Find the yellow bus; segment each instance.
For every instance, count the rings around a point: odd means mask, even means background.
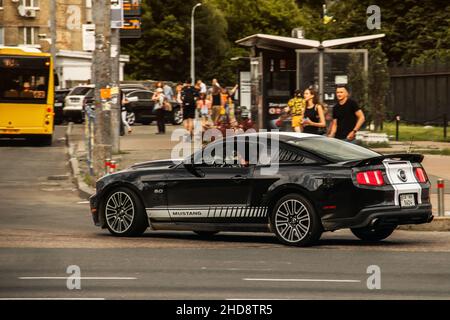
[[[50,54],[44,53],[37,49],[17,47],[0,47],[0,138],[5,137],[9,138],[22,137],[29,138],[39,141],[45,145],[51,145],[54,128],[54,83],[53,62]]]

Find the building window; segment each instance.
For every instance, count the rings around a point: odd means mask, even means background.
[[[19,36],[21,40],[22,38],[22,44],[27,45],[36,45],[38,44],[38,40],[39,28],[37,27],[23,27],[19,28]]]
[[[4,28],[2,27],[0,27],[0,45],[4,45]],[[0,0],[0,4],[1,4],[1,0]]]
[[[2,9],[3,5],[3,0],[0,0],[0,9]]]
[[[21,0],[20,4],[26,8],[31,8],[38,9],[39,7],[39,0]]]

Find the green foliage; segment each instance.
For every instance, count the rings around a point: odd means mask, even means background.
[[[348,68],[348,81],[351,88],[351,94],[353,99],[357,101],[359,105],[363,110],[366,115],[368,103],[367,99],[368,89],[367,87],[368,83],[367,76],[367,72],[364,70],[363,63],[361,60],[361,55],[357,54],[352,54]]]
[[[368,30],[366,23],[368,17],[367,6],[375,4],[372,0],[336,0],[332,1],[302,0],[143,0],[142,5],[143,10],[142,23],[143,34],[141,39],[123,40],[123,51],[132,58],[126,67],[126,73],[133,79],[164,79],[176,81],[185,79],[190,74],[190,22],[192,6],[201,1],[203,5],[196,9],[195,17],[196,45],[196,75],[208,83],[215,76],[223,83],[229,85],[234,84],[237,67],[242,66],[243,61],[229,61],[231,57],[248,55],[248,50],[235,44],[236,40],[258,33],[262,33],[289,36],[294,27],[304,27],[306,38],[322,40],[383,33],[387,35],[382,40],[382,49],[390,63],[408,64],[415,63],[419,64],[432,59],[446,60],[450,58],[450,2],[440,0],[409,0],[393,2],[384,1],[377,4],[381,7],[381,30]],[[328,15],[334,19],[325,25],[321,21],[322,5],[327,2]],[[357,45],[367,48],[372,48],[371,41]]]

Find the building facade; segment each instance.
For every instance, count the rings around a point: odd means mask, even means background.
[[[91,38],[88,37],[86,26],[92,24],[92,0],[56,0],[56,46],[57,52],[55,65],[60,81],[60,87],[64,88],[73,86],[77,84],[89,82],[91,73],[92,47],[86,44],[93,41],[91,32]],[[50,51],[51,36],[50,21],[51,16],[50,7],[50,0],[0,0],[0,46],[25,46],[39,49],[46,52]],[[128,56],[121,55],[120,79],[123,80],[123,69],[125,62],[129,61]]]

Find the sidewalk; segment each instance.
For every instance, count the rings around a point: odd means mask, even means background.
[[[131,134],[120,137],[120,153],[113,156],[113,160],[117,160],[118,170],[123,169],[135,163],[160,159],[165,159],[172,158],[172,149],[181,142],[178,141],[171,141],[172,132],[176,129],[182,129],[182,126],[178,126],[166,125],[166,134],[162,135],[155,134],[157,130],[156,125],[135,125]],[[93,188],[88,186],[87,183],[93,183],[87,177],[88,168],[86,162],[86,152],[84,142],[84,125],[73,125],[68,141],[72,148],[68,147],[69,157],[72,157],[71,164],[75,169],[79,188],[83,196],[87,197],[94,192]],[[445,204],[446,216],[450,216],[450,156],[432,155],[425,154],[423,165],[430,179],[432,185],[431,192],[431,200],[433,207],[433,213],[437,216],[437,195],[436,182],[437,178],[441,178],[445,179]],[[382,153],[407,152],[409,144],[398,142],[392,142],[392,148],[374,149],[376,151]],[[413,146],[420,146],[420,149],[430,148],[450,148],[450,143],[417,142],[413,142]],[[448,230],[450,230],[450,223],[448,223]],[[413,228],[420,228],[420,225]]]

